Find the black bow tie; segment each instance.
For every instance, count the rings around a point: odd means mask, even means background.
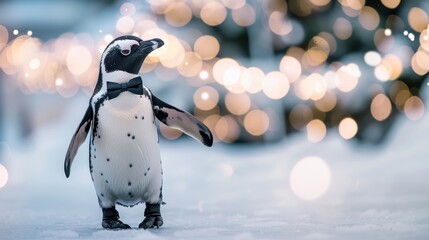
[[[109,100],[112,99],[116,98],[121,93],[125,91],[128,91],[134,94],[141,95],[143,95],[144,92],[141,77],[136,77],[126,82],[128,83],[120,83],[122,84],[107,81],[107,95]]]

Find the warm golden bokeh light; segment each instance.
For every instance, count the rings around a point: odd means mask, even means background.
[[[414,121],[418,120],[422,118],[425,112],[425,108],[424,104],[420,98],[416,96],[411,96],[405,103],[404,108],[404,112],[407,118]]]
[[[190,7],[184,2],[176,2],[172,4],[171,4],[167,10],[164,15],[166,22],[172,26],[176,27],[180,27],[184,26],[189,23],[192,18],[192,11]]]
[[[316,108],[323,112],[328,112],[330,111],[336,106],[337,102],[337,98],[336,94],[332,91],[327,91],[324,96],[320,99],[314,102]]]
[[[202,8],[200,12],[200,16],[204,23],[211,26],[215,26],[220,24],[223,23],[227,16],[227,12],[225,8],[221,3],[213,1],[206,3]]]
[[[215,126],[215,131],[214,131],[218,139],[224,142],[231,143],[237,140],[240,134],[240,128],[238,124],[234,118],[230,116],[223,116],[218,119],[218,120]]]
[[[225,97],[225,105],[229,112],[230,112],[235,115],[243,115],[249,111],[251,106],[251,100],[249,96],[245,93],[240,94],[228,93],[227,93]]]
[[[160,132],[164,138],[171,140],[174,140],[178,138],[182,135],[182,132],[180,130],[174,129],[169,127],[164,124],[159,124]]]
[[[359,79],[361,75],[361,72],[358,65],[352,63],[345,66],[340,67],[336,72],[335,75],[335,81],[338,89],[343,92],[349,92],[353,90],[357,86]]]
[[[197,107],[202,110],[207,111],[217,106],[219,99],[219,95],[217,91],[213,87],[209,86],[203,86],[196,90],[193,96],[193,99],[196,106]]]
[[[278,35],[285,35],[291,32],[292,30],[292,25],[287,21],[285,21],[285,13],[279,11],[275,11],[270,14],[268,23],[271,30],[273,32]]]
[[[147,0],[147,12],[142,11],[141,6],[130,2],[121,3],[112,29],[102,26],[96,28],[96,33],[65,33],[55,39],[44,41],[37,37],[44,37],[38,29],[30,29],[19,27],[8,29],[0,24],[0,69],[10,81],[13,89],[28,94],[38,93],[56,93],[63,97],[71,97],[81,90],[89,96],[97,80],[100,55],[108,44],[119,35],[131,34],[146,40],[158,37],[164,41],[164,46],[148,55],[139,73],[149,73],[162,84],[186,84],[196,89],[193,94],[194,112],[213,132],[216,141],[231,143],[242,137],[240,131],[246,132],[244,141],[266,134],[263,139],[267,141],[274,139],[274,132],[283,128],[281,124],[306,133],[309,141],[317,143],[326,137],[328,128],[338,123],[339,134],[345,139],[352,139],[358,132],[357,121],[361,121],[362,111],[370,110],[372,117],[378,121],[384,121],[391,116],[393,107],[411,120],[421,119],[425,112],[424,102],[418,96],[415,73],[422,80],[429,71],[429,36],[428,29],[429,17],[423,5],[417,5],[402,9],[401,0],[380,0],[382,4],[374,5],[367,0],[316,0],[294,1],[272,0],[253,1],[241,0]],[[307,29],[308,23],[296,17],[311,17],[326,13],[334,8],[336,13],[325,22],[328,29]],[[168,139],[177,139],[182,132],[161,125],[161,134]],[[368,104],[366,96],[378,93],[364,109],[349,108],[351,103]],[[232,40],[245,45],[238,47],[232,44]],[[352,114],[360,117],[339,119]],[[367,44],[376,46],[373,50],[368,50]],[[363,98],[353,99],[355,93]],[[183,34],[175,33],[180,29],[184,30]],[[420,46],[414,40],[418,35]],[[361,50],[359,44],[365,42]]]
[[[254,67],[251,67],[246,69],[242,72],[240,82],[241,80],[241,85],[243,86],[244,90],[248,92],[249,93],[256,93],[261,91],[263,87],[263,83],[265,80],[265,75],[263,71],[258,68]]]
[[[232,12],[232,17],[235,23],[240,26],[245,27],[252,25],[255,22],[256,18],[256,14],[254,9],[251,5],[247,4],[237,9],[233,9]]]
[[[130,33],[133,31],[135,24],[134,19],[129,16],[121,16],[123,17],[119,18],[116,24],[116,30],[121,33],[123,34],[126,33]]]
[[[339,132],[341,136],[342,137],[347,140],[352,138],[357,134],[358,130],[358,126],[355,120],[351,118],[343,118],[339,124]]]
[[[279,69],[282,73],[286,75],[286,76],[290,82],[294,82],[295,81],[300,77],[302,69],[300,62],[295,58],[290,56],[284,56],[281,60],[280,62]]]
[[[226,74],[232,75],[230,71],[228,74],[228,72],[231,68],[234,72],[234,69],[239,69],[239,65],[238,64],[234,59],[228,58],[224,58],[219,60],[214,64],[213,69],[213,75],[215,79],[219,84],[224,85],[229,80],[226,78],[231,77]],[[237,78],[238,76],[239,78],[239,72],[238,74]]]
[[[194,49],[195,53],[199,54],[202,60],[208,60],[212,59],[218,55],[220,49],[220,45],[217,39],[214,37],[210,35],[205,35],[200,37],[195,41],[194,45]]]
[[[381,57],[379,53],[375,51],[367,51],[369,52],[365,53],[364,58],[365,63],[369,65],[370,66],[376,66],[381,63]]]
[[[129,2],[126,2],[122,4],[120,8],[120,13],[123,15],[131,16],[135,14],[136,9],[134,4]]]
[[[309,0],[311,4],[312,4],[318,7],[322,7],[327,5],[332,1],[330,0]]]
[[[336,37],[342,40],[345,40],[351,37],[353,30],[351,23],[346,19],[341,17],[339,18],[337,18],[335,22],[333,27],[334,33]]]
[[[227,8],[232,9],[238,9],[242,7],[246,4],[246,0],[220,0]]]
[[[277,71],[274,71],[267,74],[265,80],[263,84],[263,91],[266,96],[272,99],[278,99],[282,98],[288,93],[290,84],[286,76],[282,73]]]
[[[363,28],[367,30],[372,30],[376,29],[380,22],[380,18],[377,11],[373,8],[368,6],[364,6],[366,7],[363,7],[359,16],[359,21]]]
[[[331,184],[332,177],[330,168],[324,160],[318,157],[312,157],[307,157],[301,160],[295,164],[291,171],[289,180],[291,189],[294,194],[299,198],[303,200],[309,201],[317,199],[323,196],[328,190]]]
[[[316,143],[322,141],[326,135],[327,130],[325,125],[322,120],[317,119],[315,119],[311,121],[306,125],[307,135],[307,139],[311,142]]]
[[[182,63],[184,61],[185,57],[185,49],[183,46],[175,36],[169,35],[165,40],[165,46],[163,46],[164,50],[163,52],[159,52],[159,59],[162,65],[168,68],[172,68],[176,67]]]
[[[325,95],[327,88],[326,82],[324,78],[321,74],[317,73],[314,73],[310,75],[309,76],[297,81],[295,84],[295,92],[298,97],[303,100],[309,100],[307,99],[315,100],[319,100]]]
[[[381,93],[377,95],[373,98],[373,99],[370,106],[370,110],[373,117],[378,121],[383,121],[389,117],[391,113],[392,109],[392,107],[391,103],[389,99],[385,94]]]
[[[245,68],[241,66],[237,66],[235,67],[231,67],[227,69],[224,75],[224,85],[227,90],[231,92],[239,94],[239,93],[243,93],[246,91],[245,90],[241,83],[241,78],[243,71],[244,73]]]
[[[5,47],[9,39],[9,37],[8,30],[2,25],[0,25],[0,51]]]
[[[198,55],[192,52],[186,52],[185,55],[184,59],[180,65],[177,68],[180,74],[185,77],[192,77],[197,75],[200,73],[203,64],[202,61]]]
[[[88,70],[92,63],[92,55],[90,51],[86,47],[82,45],[78,45],[78,46],[71,47],[68,52],[66,58],[67,66],[70,72],[75,75],[80,75],[84,73]]]
[[[247,132],[254,136],[258,136],[262,135],[268,130],[270,122],[269,119],[268,115],[263,111],[258,109],[256,109],[249,112],[245,115],[244,122],[244,126]]]
[[[412,7],[408,13],[408,22],[412,29],[418,32],[422,32],[424,30],[428,27],[429,19],[429,18],[426,12],[422,9],[417,7]]]
[[[381,0],[382,4],[386,7],[392,9],[393,9],[399,6],[399,5],[401,1],[402,0]]]
[[[420,45],[425,51],[429,51],[429,33],[426,28],[425,30],[422,31],[419,38]]]

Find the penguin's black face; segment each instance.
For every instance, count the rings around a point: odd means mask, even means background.
[[[129,35],[119,37],[112,41],[106,48],[103,54],[101,64],[104,64],[105,70],[107,73],[117,71],[124,71],[133,74],[138,74],[140,68],[148,54],[159,47],[163,46],[164,42],[160,39],[157,38],[146,41],[144,41],[139,38],[134,36]]]

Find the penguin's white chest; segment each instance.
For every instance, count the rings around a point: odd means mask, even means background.
[[[159,149],[157,131],[151,103],[150,99],[146,96],[135,95],[128,92],[124,92],[116,98],[104,101],[100,106],[95,117],[98,121],[94,122],[94,135],[91,141],[91,159],[92,175],[96,191],[102,205],[108,205],[119,203],[126,205],[132,205],[141,202],[158,202],[160,199],[160,194],[162,182],[161,176],[162,174],[160,153]]]

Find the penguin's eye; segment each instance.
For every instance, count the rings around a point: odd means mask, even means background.
[[[128,56],[129,55],[131,51],[127,49],[123,49],[122,51],[121,49],[121,54],[125,56]]]
[[[131,47],[131,51],[134,52],[135,52],[140,45],[138,44],[133,44]]]

